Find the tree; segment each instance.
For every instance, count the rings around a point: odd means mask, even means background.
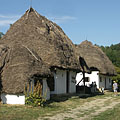
[[[100,48],[104,51],[102,52],[106,52],[105,53],[115,66],[120,67],[120,43],[115,45],[112,44],[111,46],[107,46],[103,47],[105,46],[100,46]]]
[[[112,80],[117,82],[118,84],[119,90],[120,92],[120,43],[115,45],[112,44],[111,46],[107,46],[103,47],[105,46],[100,46],[100,47],[103,51],[105,53],[115,66],[115,67],[117,74],[116,76],[112,77]]]
[[[120,68],[119,67],[115,67],[117,74],[116,76],[112,77],[112,80],[117,82],[118,84],[119,92],[120,90]]]

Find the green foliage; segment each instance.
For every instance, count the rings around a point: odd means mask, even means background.
[[[32,88],[30,92],[29,89],[31,86],[28,85],[27,89],[28,90],[24,92],[26,97],[25,98],[25,104],[35,106],[44,106],[44,103],[47,101],[43,98],[42,91],[42,86],[39,81],[38,81],[35,87],[34,88],[33,92],[32,93]]]
[[[34,93],[32,93],[27,97],[25,99],[25,103],[29,105],[36,106],[42,106],[43,107],[46,100],[42,98],[42,95],[41,97]]]
[[[105,110],[107,111],[102,112],[94,117],[93,118],[92,120],[119,120],[120,118],[120,104],[117,105],[111,109]]]
[[[115,67],[117,74],[117,76],[112,77],[112,80],[117,82],[120,89],[120,42],[119,44],[113,45],[112,44],[109,48],[109,46],[105,46],[104,48],[104,46],[100,46],[100,48],[104,51],[102,52],[106,52],[105,53],[112,62],[116,67]]]
[[[106,54],[115,66],[120,67],[120,42],[119,44],[113,45],[112,44],[109,48],[109,46],[105,46],[104,48],[104,46],[100,46],[100,47]]]
[[[120,89],[120,68],[119,67],[115,67],[117,74],[117,76],[112,77],[112,80],[117,82]]]
[[[112,96],[113,96],[113,92],[107,92],[103,95],[99,95],[90,97],[88,97],[85,99],[80,98],[80,95],[78,94],[74,94],[74,95],[70,97],[66,96],[66,99],[61,99],[60,95],[59,97],[57,98],[62,100],[58,102],[51,101],[44,107],[38,108],[40,107],[36,107],[25,105],[27,106],[19,105],[10,105],[0,104],[0,120],[39,120],[47,120],[51,117],[58,114],[65,113],[71,113],[72,115],[71,111],[72,109],[76,109],[79,113],[79,116],[82,117],[86,116],[86,113],[87,111],[83,109],[80,109],[79,112],[76,108],[80,107],[84,104],[85,105],[89,103],[94,104],[96,100],[103,102],[103,106],[107,106],[112,104],[111,103],[115,102],[115,103],[119,101],[120,97],[120,96],[114,97],[111,97]],[[111,115],[107,114],[105,116],[98,120],[103,120],[103,118],[107,118],[105,120],[119,120],[120,116],[120,103],[118,106],[117,104],[117,108],[119,108],[114,111],[114,113],[112,112],[109,114]],[[98,108],[95,104],[94,107],[90,107],[90,108],[87,115],[89,115],[91,120],[93,120],[93,115],[91,119],[91,116],[94,112],[94,110],[99,111],[102,106],[102,105],[99,107]],[[78,118],[78,115],[75,115],[76,116],[72,119]],[[114,118],[117,116],[118,116],[117,119]],[[101,113],[105,113],[105,110],[104,112]],[[47,116],[48,118],[48,119],[46,118]],[[109,97],[111,98],[110,100]],[[106,99],[108,100],[103,100]],[[113,110],[115,109],[110,109]],[[74,112],[72,113],[74,114]]]
[[[120,74],[120,68],[119,67],[115,67],[117,74]]]

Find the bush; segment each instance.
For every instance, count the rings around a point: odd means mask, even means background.
[[[27,90],[25,90],[25,104],[35,106],[44,106],[44,103],[47,101],[43,98],[42,91],[42,86],[39,81],[38,81],[35,87],[34,86],[34,90],[32,91],[32,87],[28,85],[27,88]],[[30,87],[31,89],[31,90],[29,89]]]

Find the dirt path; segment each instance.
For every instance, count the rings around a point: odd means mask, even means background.
[[[93,116],[100,114],[100,113],[105,111],[111,108],[112,108],[118,104],[120,104],[120,100],[118,99],[115,98],[117,97],[104,97],[106,98],[96,99],[94,100],[89,102],[85,102],[84,104],[80,106],[78,104],[78,107],[74,109],[68,109],[70,110],[64,113],[60,113],[55,115],[51,117],[48,116],[43,118],[39,118],[39,120],[65,120],[69,119],[73,120],[71,119],[76,120],[88,120],[86,119],[90,120]]]

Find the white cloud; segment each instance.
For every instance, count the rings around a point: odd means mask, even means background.
[[[19,18],[21,16],[19,15],[6,16],[0,14],[0,18],[8,19],[12,19]]]
[[[78,19],[76,17],[68,16],[62,16],[60,17],[48,17],[49,19],[56,23],[62,23],[74,20]]]
[[[0,13],[0,26],[7,26],[14,23],[16,20],[20,18],[20,15],[9,15],[5,16],[7,15],[1,15]]]
[[[0,26],[7,26],[14,23],[16,21],[14,20],[0,20]]]
[[[17,19],[19,19],[21,15],[1,15],[0,13],[0,26],[7,26],[14,23]],[[76,20],[77,18],[70,16],[63,16],[59,17],[49,17],[47,18],[58,24],[60,23],[64,23],[70,21]]]

